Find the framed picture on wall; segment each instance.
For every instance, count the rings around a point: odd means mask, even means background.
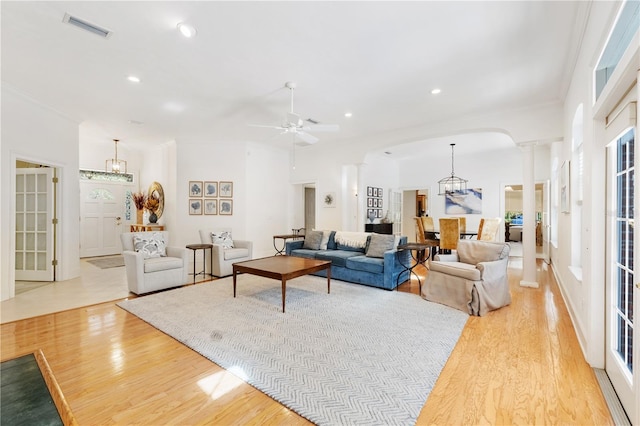
[[[367,187],[367,196],[370,197],[372,196],[373,192],[373,188],[371,187]]]
[[[204,201],[204,214],[207,215],[217,215],[218,213],[217,202],[219,201],[216,199],[208,199]]]
[[[202,215],[202,200],[200,199],[189,199],[189,214],[192,215]]]
[[[202,197],[203,195],[203,182],[201,181],[189,181],[189,196],[192,197]]]
[[[210,197],[208,198],[217,197],[218,195],[218,182],[212,181],[205,181],[204,184],[204,197]]]
[[[233,182],[227,181],[220,181],[219,184],[219,195],[220,197],[231,198],[233,197]]]
[[[232,215],[233,213],[233,200],[229,199],[220,199],[219,202],[219,215]]]

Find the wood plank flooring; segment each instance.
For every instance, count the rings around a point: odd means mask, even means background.
[[[306,420],[198,354],[111,303],[106,303],[1,325],[1,361],[42,349],[79,425],[129,424],[288,425],[310,424]],[[516,259],[509,268],[513,304],[481,318],[471,317],[419,417],[417,424],[547,424],[604,425],[613,423],[593,372],[584,359],[553,275],[547,265],[538,262],[540,289],[520,288],[521,270]],[[418,284],[415,280],[402,285],[400,290],[418,294]]]

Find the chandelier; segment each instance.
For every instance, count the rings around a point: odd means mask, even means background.
[[[105,168],[107,172],[118,173],[127,173],[127,162],[123,160],[118,160],[118,145],[119,139],[113,139],[115,146],[115,157],[111,159],[106,160],[106,164]]]
[[[439,187],[439,195],[444,195],[457,193],[458,194],[467,194],[467,184],[468,180],[463,179],[459,177],[455,176],[454,169],[454,148],[455,144],[451,142],[451,175],[444,178],[438,181]]]

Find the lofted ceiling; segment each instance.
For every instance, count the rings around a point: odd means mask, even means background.
[[[574,64],[588,3],[580,1],[541,1],[313,2],[131,1],[1,2],[1,56],[2,84],[103,132],[131,148],[142,148],[172,140],[179,142],[254,141],[278,145],[283,140],[275,130],[251,127],[247,124],[279,125],[291,106],[285,81],[296,81],[294,109],[305,119],[340,125],[340,132],[315,134],[320,140],[354,144],[367,142],[371,135],[384,133],[393,146],[393,131],[490,111],[501,111],[563,101]],[[63,22],[66,13],[113,32],[106,39]],[[197,36],[187,39],[175,27],[182,20],[197,28]],[[141,78],[139,84],[126,80],[131,74]],[[437,95],[430,94],[435,87],[443,91]]]

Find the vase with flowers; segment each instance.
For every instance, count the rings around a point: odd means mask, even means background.
[[[159,199],[152,195],[146,197],[145,207],[149,212],[149,222],[152,223],[156,223],[158,219],[156,212],[158,208],[160,203]]]
[[[143,219],[145,206],[147,199],[147,195],[142,192],[132,193],[132,199],[135,206],[137,210],[137,219],[136,223],[143,224]]]

